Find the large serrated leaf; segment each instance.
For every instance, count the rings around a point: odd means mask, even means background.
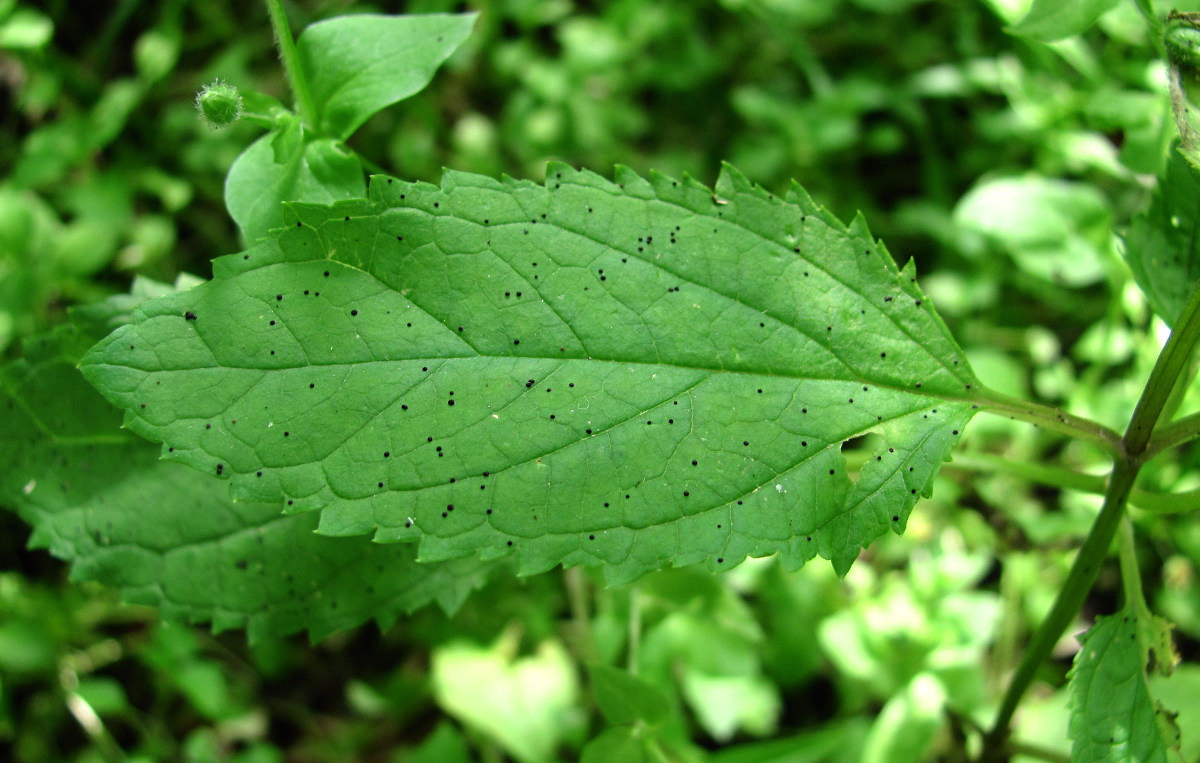
[[[912,265],[900,271],[859,219],[847,228],[794,187],[786,200],[774,197],[726,167],[714,193],[696,182],[618,169],[616,181],[552,164],[545,186],[447,171],[441,187],[376,177],[368,200],[325,206],[292,204],[287,229],[255,249],[218,260],[211,283],[146,305],[134,321],[92,349],[82,366],[90,381],[127,412],[126,426],[170,446],[165,455],[211,473],[220,466],[239,499],[283,502],[290,513],[321,509],[321,531],[337,536],[374,532],[378,540],[418,541],[425,561],[516,551],[524,573],[564,564],[603,564],[611,580],[625,580],[668,564],[708,563],[713,569],[779,551],[790,568],[821,554],[845,573],[861,548],[887,530],[900,531],[973,412],[977,385],[965,359],[918,287]],[[846,441],[869,432],[881,434],[884,442],[852,481],[840,451]]]
[[[1077,655],[1070,675],[1072,760],[1080,763],[1128,761],[1154,762],[1179,759],[1170,750],[1178,748],[1178,730],[1173,728],[1173,717],[1157,706],[1150,695],[1145,676],[1146,654],[1145,645],[1139,635],[1139,619],[1130,608],[1121,614],[1097,617],[1095,625],[1080,638],[1081,648]]]
[[[0,503],[17,510],[34,528],[32,544],[72,563],[72,577],[118,587],[127,602],[159,606],[165,618],[212,622],[214,629],[245,627],[251,640],[308,629],[313,639],[374,619],[386,627],[400,614],[435,601],[453,610],[489,571],[471,558],[443,564],[416,564],[412,547],[375,545],[364,538],[331,538],[315,535],[315,515],[281,516],[276,503],[230,503],[225,482],[182,466],[159,461],[159,448],[119,429],[120,416],[82,379],[67,348],[74,340],[73,332],[61,331],[57,337],[33,345],[31,358],[0,368],[0,407],[6,423],[0,429]]]

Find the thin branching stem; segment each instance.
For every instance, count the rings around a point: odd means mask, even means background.
[[[993,725],[986,736],[984,760],[997,760],[1000,751],[1005,750],[1013,715],[1022,697],[1052,649],[1079,611],[1099,572],[1101,565],[1111,549],[1113,539],[1125,515],[1126,504],[1139,470],[1145,459],[1148,445],[1164,406],[1200,337],[1200,284],[1193,291],[1172,333],[1157,360],[1117,451],[1116,461],[1109,480],[1102,509],[1079,552],[1050,612],[1035,632],[1005,694]]]

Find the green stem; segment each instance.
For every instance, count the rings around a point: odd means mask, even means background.
[[[1133,484],[1138,467],[1125,460],[1119,460],[1110,478],[1108,491],[1100,513],[1087,536],[1055,601],[1050,612],[1035,632],[1009,685],[992,728],[985,738],[985,749],[995,751],[1005,750],[1011,720],[1020,700],[1046,658],[1079,611],[1098,574],[1124,513],[1125,503]]]
[[[1129,427],[1124,438],[1124,450],[1129,457],[1144,463],[1148,444],[1164,405],[1188,363],[1192,350],[1200,339],[1200,285],[1193,291],[1176,325],[1158,358],[1135,410]]]
[[[627,669],[630,674],[635,676],[638,674],[640,637],[641,633],[641,604],[638,584],[630,584],[629,593],[629,608]]]
[[[1013,461],[993,454],[956,454],[947,467],[975,471],[1012,474],[1030,482],[1097,495],[1104,495],[1107,488],[1107,477],[1083,474],[1062,468],[1020,461]],[[1200,490],[1177,493],[1161,493],[1142,490],[1135,487],[1130,494],[1129,503],[1141,510],[1158,514],[1183,513],[1200,509]]]
[[[1157,429],[1153,437],[1147,446],[1144,456],[1144,460],[1149,460],[1163,451],[1176,447],[1189,441],[1200,437],[1200,413],[1190,415],[1171,424]]]
[[[1012,717],[1024,693],[1063,632],[1074,619],[1096,578],[1125,512],[1126,504],[1138,472],[1145,459],[1147,445],[1163,407],[1200,336],[1200,284],[1193,291],[1172,333],[1157,360],[1118,448],[1116,460],[1100,514],[1091,529],[1049,614],[1035,632],[1007,690],[993,726],[985,738],[986,755],[996,756],[1005,749]]]
[[[317,127],[317,111],[309,91],[307,79],[300,63],[298,54],[281,0],[265,0],[276,39],[279,46],[281,61],[295,97],[297,110],[304,124],[314,131]]]
[[[980,407],[984,410],[1018,420],[1030,422],[1037,426],[1095,444],[1113,455],[1119,452],[1121,438],[1116,432],[1098,423],[1043,404],[1025,400],[994,391],[985,387],[979,390]]]
[[[1126,516],[1121,523],[1118,539],[1118,557],[1120,566],[1123,592],[1125,597],[1124,608],[1132,608],[1141,616],[1149,613],[1149,607],[1145,600],[1136,552],[1136,545],[1132,521]]]
[[[582,663],[594,662],[596,653],[590,627],[587,582],[582,567],[568,567],[564,572],[565,582],[572,615],[572,624],[575,638],[574,642]]]

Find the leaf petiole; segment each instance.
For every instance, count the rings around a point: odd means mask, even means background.
[[[979,391],[980,409],[999,415],[1005,415],[1012,419],[1026,421],[1040,427],[1095,444],[1112,455],[1119,454],[1121,437],[1118,433],[1094,421],[1074,415],[1051,406],[1007,395],[983,386]]]

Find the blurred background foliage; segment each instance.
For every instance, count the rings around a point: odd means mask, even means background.
[[[121,605],[110,591],[70,583],[64,566],[24,547],[29,530],[9,512],[1,514],[4,569],[0,579],[0,758],[19,760],[424,761],[575,760],[589,738],[591,760],[640,760],[646,738],[670,761],[905,761],[950,755],[961,733],[945,710],[986,725],[1028,633],[1046,611],[1099,504],[1098,497],[1029,481],[1003,464],[1053,462],[1087,473],[1102,473],[1100,453],[1012,422],[979,416],[931,499],[919,505],[905,535],[879,541],[841,582],[822,563],[786,574],[771,559],[748,563],[719,578],[684,568],[611,590],[585,570],[495,581],[452,616],[429,609],[382,634],[368,626],[310,646],[300,637],[248,647],[244,637],[158,623],[156,612]],[[482,12],[473,35],[424,92],[370,119],[350,143],[391,175],[437,182],[442,167],[541,179],[548,158],[607,173],[615,163],[713,182],[723,160],[777,193],[794,178],[843,220],[860,210],[900,262],[916,259],[924,286],[989,385],[1048,401],[1123,430],[1165,333],[1121,260],[1122,237],[1149,202],[1174,138],[1164,66],[1133,2],[1120,2],[1083,36],[1045,45],[1004,32],[1028,10],[1029,0],[495,0],[388,3],[306,0],[287,5],[294,29],[345,12]],[[196,119],[193,94],[214,78],[288,100],[263,5],[245,2],[0,0],[0,354],[19,358],[22,339],[62,322],[67,308],[125,290],[137,274],[171,282],[182,272],[208,276],[208,260],[241,246],[222,199],[225,171],[259,132],[248,123],[213,132]],[[1191,518],[1136,514],[1151,605],[1175,622],[1185,665],[1160,693],[1183,717],[1185,758],[1200,756],[1200,530]],[[1018,738],[1051,751],[1067,752],[1064,678],[1076,642],[1067,637],[1018,718]],[[588,664],[635,665],[647,713],[615,722]],[[1182,491],[1200,486],[1200,447],[1146,467],[1143,488]],[[1074,634],[1118,605],[1116,565],[1105,570]],[[1179,412],[1200,409],[1193,386],[1171,403]]]

